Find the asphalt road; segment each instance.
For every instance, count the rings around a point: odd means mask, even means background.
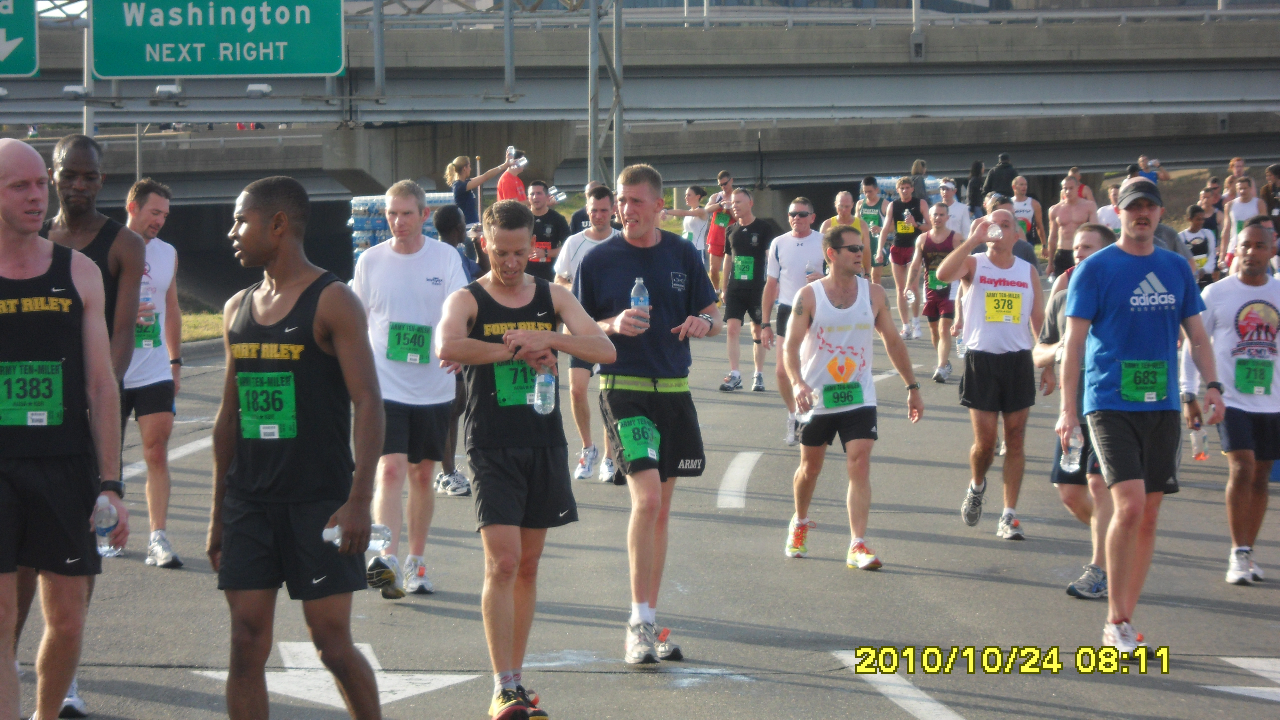
[[[906,421],[901,380],[889,375],[878,383],[880,436],[872,462],[873,505],[867,541],[886,564],[879,572],[848,570],[843,561],[848,541],[843,463],[835,448],[818,484],[807,560],[783,556],[797,450],[782,443],[784,420],[769,361],[766,394],[717,392],[725,368],[723,339],[696,342],[692,384],[708,453],[704,477],[680,481],[671,524],[671,546],[658,616],[689,659],[637,670],[621,659],[629,597],[625,540],[628,500],[625,489],[592,481],[574,483],[582,521],[549,534],[525,676],[554,718],[933,718],[1076,717],[1227,718],[1280,716],[1280,533],[1274,520],[1264,526],[1255,556],[1272,579],[1252,587],[1229,586],[1223,580],[1229,548],[1223,503],[1225,464],[1212,433],[1210,461],[1183,460],[1182,491],[1164,502],[1155,561],[1134,621],[1151,645],[1169,647],[1168,673],[1129,666],[1126,674],[1081,673],[1076,652],[1099,645],[1106,604],[1070,598],[1064,591],[1089,557],[1089,532],[1064,510],[1047,478],[1057,398],[1042,398],[1030,420],[1027,474],[1019,507],[1026,542],[998,540],[995,507],[972,529],[958,517],[966,480],[970,427],[954,381],[942,387],[927,380],[932,367],[927,339],[908,342],[924,385],[925,417],[917,426]],[[96,718],[201,719],[223,716],[229,630],[226,607],[203,551],[210,492],[210,452],[197,444],[196,451],[174,461],[169,536],[187,566],[174,572],[145,566],[146,513],[141,476],[130,484],[133,538],[124,558],[107,560],[89,613],[79,688]],[[388,602],[371,590],[355,598],[353,633],[378,659],[387,718],[484,718],[492,687],[479,606],[483,560],[470,499],[438,500],[426,558],[437,593]],[[281,594],[270,663],[273,718],[342,719],[331,684],[307,646],[301,608]],[[221,357],[204,357],[186,366],[171,451],[208,437],[219,394]],[[34,614],[19,648],[24,712],[30,712],[35,683],[32,667],[42,622]],[[858,674],[851,670],[859,647],[894,648],[877,657],[900,659],[897,674]],[[1011,647],[1058,648],[1062,671],[1007,662]],[[757,453],[738,509],[733,492],[720,493],[727,467],[748,465]],[[141,459],[135,425],[126,437],[126,463]],[[976,673],[968,672],[967,646],[973,646]],[[876,372],[890,369],[878,346]],[[1244,694],[1205,686],[1242,686]],[[566,411],[566,433],[576,438]]]

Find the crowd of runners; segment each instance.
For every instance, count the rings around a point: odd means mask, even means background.
[[[721,171],[716,192],[687,187],[684,209],[665,207],[663,178],[647,164],[624,168],[613,187],[591,183],[581,214],[566,222],[545,182],[520,180],[520,153],[476,177],[465,155],[445,170],[457,203],[431,211],[417,182],[398,181],[385,192],[391,239],[361,254],[349,285],[309,261],[303,247],[310,202],[301,184],[287,176],[258,179],[238,196],[228,237],[240,265],[263,268],[263,279],[228,299],[223,312],[226,370],[213,435],[213,496],[205,548],[233,620],[226,709],[231,718],[267,717],[266,666],[279,587],[300,602],[316,648],[354,718],[380,717],[375,674],[351,640],[352,593],[373,586],[387,599],[434,592],[425,555],[435,495],[472,495],[485,559],[481,612],[495,681],[488,714],[503,720],[549,717],[521,671],[536,605],[538,567],[548,529],[578,520],[571,479],[626,485],[632,506],[626,536],[631,595],[622,655],[632,665],[682,660],[683,651],[657,619],[676,478],[701,476],[707,461],[690,384],[691,340],[725,334],[729,369],[719,391],[742,391],[740,335],[749,321],[753,392],[766,392],[766,353],[775,350],[774,381],[786,411],[782,443],[800,448],[783,551],[791,559],[808,554],[809,510],[828,448],[839,436],[848,474],[849,569],[876,570],[883,561],[869,546],[870,464],[877,433],[875,334],[902,382],[910,422],[928,422],[906,343],[920,338],[923,315],[936,356],[932,381],[947,385],[954,373],[972,424],[971,475],[956,496],[965,525],[980,524],[994,457],[1003,454],[997,536],[1024,539],[1016,509],[1025,467],[1027,417],[1039,393],[1060,395],[1054,450],[1052,480],[1066,508],[1092,531],[1092,553],[1070,596],[1108,599],[1101,642],[1131,654],[1144,645],[1132,622],[1151,560],[1162,498],[1176,491],[1183,430],[1216,424],[1227,461],[1228,583],[1248,585],[1263,578],[1251,552],[1265,513],[1272,462],[1280,456],[1280,392],[1275,373],[1280,284],[1274,277],[1280,166],[1271,166],[1260,191],[1237,157],[1225,182],[1214,177],[1186,213],[1187,231],[1169,229],[1159,184],[1170,176],[1144,156],[1098,205],[1074,168],[1063,175],[1058,202],[1044,209],[1004,155],[989,174],[978,164],[967,185],[943,177],[939,203],[927,201],[923,160],[886,195],[875,176],[840,194],[818,231],[816,203],[798,196],[787,207],[788,232],[755,213],[752,192]],[[97,210],[103,149],[90,137],[73,134],[56,144],[51,167],[21,140],[0,140],[0,620],[0,716],[19,717],[16,643],[37,594],[46,620],[38,659],[35,719],[87,716],[74,679],[101,545],[123,548],[131,532],[120,465],[122,432],[133,415],[142,439],[149,528],[146,563],[164,569],[183,565],[165,533],[170,484],[166,457],[181,384],[182,349],[176,249],[158,237],[169,213],[170,189],[147,178],[131,187],[124,225]],[[568,354],[570,409],[582,448],[573,463],[561,416],[558,362]],[[98,540],[88,520],[105,505],[119,516],[115,530]],[[474,190],[499,173],[499,200],[482,211]],[[365,560],[374,522],[391,530],[384,547]],[[454,465],[460,422],[471,478]],[[659,228],[667,216],[682,218],[684,237]],[[604,432],[593,436],[592,379]],[[47,219],[49,182],[60,201],[58,215]]]

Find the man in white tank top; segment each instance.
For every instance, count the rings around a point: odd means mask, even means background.
[[[808,517],[809,505],[824,463],[827,447],[838,434],[846,453],[849,479],[848,510],[852,538],[846,558],[848,567],[869,570],[881,568],[881,562],[864,542],[870,505],[869,460],[877,433],[875,386],[872,373],[873,329],[879,333],[893,366],[908,385],[908,416],[914,424],[923,414],[923,404],[904,341],[898,333],[889,310],[883,287],[859,277],[865,248],[859,232],[849,227],[836,227],[824,235],[823,246],[830,273],[822,280],[803,286],[795,296],[783,355],[800,414],[801,461],[794,478],[795,513],[791,519],[784,553],[789,557],[806,557],[808,530],[816,525]]]
[[[146,497],[151,531],[145,564],[163,568],[179,568],[184,564],[173,551],[165,534],[170,494],[170,476],[167,461],[168,446],[175,418],[175,397],[180,385],[182,319],[178,301],[176,277],[177,254],[173,246],[157,238],[169,215],[171,193],[168,187],[144,177],[130,189],[127,201],[128,227],[142,237],[146,244],[146,258],[140,291],[139,319],[134,334],[134,351],[123,381],[123,392],[121,397],[122,429],[131,413],[136,418],[142,441],[143,456],[147,467]]]
[[[963,332],[968,351],[960,387],[960,403],[969,408],[976,439],[969,456],[973,475],[961,510],[964,521],[972,527],[980,521],[986,474],[994,460],[999,416],[1004,416],[1005,458],[1003,464],[1004,509],[997,527],[997,536],[1018,541],[1024,538],[1015,511],[1025,464],[1024,437],[1029,408],[1035,404],[1036,385],[1031,350],[1040,331],[1044,313],[1044,300],[1037,267],[1011,254],[1016,235],[1014,216],[1006,210],[998,210],[975,224],[974,233],[939,265],[936,276],[943,282],[961,280],[964,291]],[[987,241],[987,252],[971,256],[974,247]]]
[[[1257,195],[1252,178],[1246,175],[1235,179],[1236,197],[1228,202],[1224,207],[1226,226],[1222,234],[1226,238],[1225,263],[1231,269],[1238,237],[1246,222],[1253,216],[1265,213],[1265,206]]]

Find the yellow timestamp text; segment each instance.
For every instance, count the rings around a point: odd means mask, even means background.
[[[996,646],[901,646],[862,646],[855,649],[856,663],[852,669],[856,674],[889,674],[902,673],[947,674],[957,673],[978,674],[1058,674],[1063,670],[1062,651],[1059,647],[1012,646],[1007,648]],[[1121,652],[1113,647],[1080,646],[1073,654],[1076,671],[1083,674],[1146,674],[1150,672],[1169,673],[1169,650],[1167,646],[1152,648],[1142,647],[1131,653]]]

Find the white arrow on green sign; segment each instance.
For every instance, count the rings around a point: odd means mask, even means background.
[[[256,3],[252,0],[97,0],[91,4],[95,75],[102,78],[158,78],[256,76],[320,76],[340,74],[346,67],[342,0],[260,0]]]
[[[37,37],[35,0],[0,0],[0,77],[30,77],[38,72],[38,44]]]

